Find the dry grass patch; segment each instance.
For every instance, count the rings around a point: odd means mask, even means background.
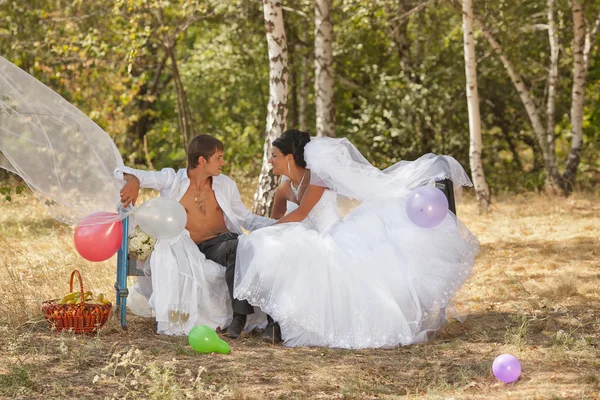
[[[0,398],[46,399],[51,398],[180,399],[189,398],[264,399],[451,399],[600,399],[599,351],[600,341],[600,242],[600,202],[597,197],[577,194],[568,199],[538,195],[505,196],[497,199],[489,215],[478,216],[473,201],[467,197],[458,214],[483,244],[473,274],[456,300],[458,313],[470,313],[465,323],[451,322],[429,343],[388,350],[349,350],[310,348],[291,349],[267,345],[254,336],[231,342],[231,355],[200,355],[190,350],[186,338],[155,335],[154,321],[129,315],[129,331],[122,331],[114,314],[99,335],[56,334],[50,331],[40,312],[40,302],[66,293],[71,269],[80,268],[87,288],[114,296],[115,259],[102,263],[90,263],[77,256],[72,243],[73,228],[55,222],[34,198],[19,196],[11,203],[2,203],[0,217],[0,346],[3,355],[0,365]],[[490,372],[493,358],[503,352],[515,354],[524,365],[521,380],[508,386],[496,381]]]

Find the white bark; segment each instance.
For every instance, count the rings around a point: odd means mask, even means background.
[[[558,70],[559,48],[558,36],[554,14],[554,10],[555,0],[547,0],[548,14],[548,32],[550,48],[550,62],[548,76],[548,93],[546,111],[546,141],[548,149],[548,155],[550,163],[548,167],[550,169],[551,181],[557,182],[559,174],[556,163],[555,150],[555,121],[556,99],[556,89],[558,78]]]
[[[589,52],[590,54],[592,44],[596,42],[596,37],[600,30],[600,13],[599,13],[591,30],[587,32],[585,37],[584,52],[584,60],[585,70],[588,71],[589,69]]]
[[[585,26],[585,19],[583,9],[580,0],[574,0],[572,3],[572,12],[574,27],[573,52],[574,57],[571,114],[572,136],[571,147],[566,166],[562,179],[563,189],[567,194],[573,190],[576,176],[583,149],[583,125],[585,90],[585,82],[589,66],[590,52],[598,34],[600,29],[600,14],[598,15],[592,28],[588,30]]]
[[[580,0],[572,0],[571,12],[572,11],[574,35],[573,42],[573,55],[574,59],[573,68],[573,78],[571,108],[571,121],[572,131],[571,148],[566,167],[563,177],[564,181],[563,188],[567,193],[571,191],[574,182],[582,152],[583,140],[583,133],[582,129],[584,109],[583,109],[585,93],[585,80],[587,71],[585,67],[584,52],[586,31],[584,21],[583,10]]]
[[[315,0],[315,86],[316,124],[316,132],[317,136],[335,136],[335,118],[333,64],[333,54],[332,50],[333,36],[333,28],[331,14],[331,0]]]
[[[472,0],[462,0],[463,22],[464,51],[466,82],[466,90],[468,107],[470,138],[470,165],[475,189],[478,202],[479,212],[486,212],[489,206],[490,200],[490,195],[488,186],[486,182],[481,157],[482,151],[481,125],[479,104],[477,74],[477,68],[473,30],[473,13]]]
[[[263,160],[258,186],[254,198],[253,212],[260,215],[269,215],[278,183],[278,178],[273,175],[268,161],[271,155],[273,141],[282,134],[286,127],[288,109],[287,105],[288,89],[288,65],[287,44],[284,25],[281,0],[263,0],[264,20],[268,49],[270,78],[269,85],[269,97]]]

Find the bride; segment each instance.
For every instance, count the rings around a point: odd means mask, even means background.
[[[426,155],[413,162],[401,162],[383,171],[373,167],[347,139],[310,138],[308,133],[290,129],[274,142],[271,160],[274,174],[286,176],[275,194],[272,217],[279,220],[277,224],[239,237],[234,295],[262,308],[270,317],[264,338],[277,341],[282,338],[286,346],[322,346],[344,348],[386,348],[425,341],[444,324],[446,307],[471,272],[480,243],[450,211],[444,221],[435,227],[426,229],[415,226],[408,218],[405,209],[406,198],[416,187],[449,177],[456,186],[471,185],[469,178],[456,160],[447,156]],[[338,196],[357,200],[361,203],[341,220],[337,205]],[[299,205],[286,215],[288,201]],[[441,159],[449,168],[436,169]]]

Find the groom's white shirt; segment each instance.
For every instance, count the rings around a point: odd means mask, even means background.
[[[205,258],[191,238],[188,231],[184,230],[182,234],[174,238],[157,241],[155,248],[149,260],[153,291],[148,303],[155,312],[159,333],[175,335],[187,334],[196,325],[208,325],[214,328],[228,326],[232,314],[227,286],[224,277],[225,269],[217,264]],[[231,232],[242,234],[242,228],[251,231],[273,224],[276,220],[252,214],[242,202],[236,183],[227,176],[222,174],[214,177],[212,186],[216,199],[224,214],[226,226]],[[123,174],[127,173],[136,176],[140,182],[140,187],[158,190],[161,196],[179,201],[189,188],[190,184],[186,169],[175,170],[168,167],[160,171],[145,171],[124,167],[117,167],[114,172],[115,178],[124,184]],[[175,309],[191,315],[186,323],[174,323],[169,320],[169,313]]]
[[[227,228],[232,232],[242,234],[242,228],[251,231],[270,225],[276,222],[272,219],[252,214],[242,201],[236,183],[226,175],[221,174],[213,177],[212,187],[217,201],[223,211]],[[161,196],[180,201],[190,186],[190,181],[185,168],[177,170],[166,168],[159,171],[146,171],[138,170],[127,167],[117,167],[114,173],[116,178],[123,181],[123,174],[127,173],[135,176],[139,179],[141,188],[149,188],[158,190]]]

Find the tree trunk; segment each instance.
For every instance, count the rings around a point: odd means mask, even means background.
[[[470,164],[474,186],[478,203],[478,209],[481,214],[487,212],[490,202],[490,194],[488,186],[486,182],[481,158],[482,150],[481,125],[478,92],[477,73],[477,69],[473,31],[473,11],[472,0],[462,0],[464,51],[466,82],[466,90],[468,107],[470,138]]]
[[[265,28],[268,47],[270,81],[269,82],[269,98],[266,125],[266,134],[264,147],[263,160],[258,186],[254,198],[253,213],[266,216],[270,214],[274,196],[279,180],[273,173],[268,162],[271,155],[273,141],[282,134],[286,127],[288,109],[287,105],[288,87],[288,63],[287,58],[288,54],[282,9],[281,0],[263,0],[263,5]]]
[[[574,27],[573,50],[574,63],[573,66],[573,78],[571,108],[571,118],[572,134],[571,147],[562,181],[562,189],[568,195],[573,189],[574,183],[582,153],[583,143],[583,109],[585,93],[585,80],[587,71],[585,67],[584,56],[584,48],[586,32],[584,21],[582,5],[580,0],[572,0],[572,14]]]
[[[284,24],[287,48],[288,64],[288,121],[287,125],[293,127],[297,127],[299,122],[298,109],[298,59],[297,55],[299,44],[296,38],[295,31],[292,23],[288,23],[289,19],[284,14]]]
[[[588,71],[589,67],[589,57],[591,46],[595,43],[597,34],[600,30],[600,13],[599,13],[591,30],[592,31],[587,31],[585,38],[584,51],[584,60],[585,70]]]
[[[187,100],[187,96],[183,87],[180,77],[177,65],[177,61],[174,48],[172,44],[165,44],[165,50],[171,60],[172,73],[176,91],[176,95],[178,110],[179,122],[184,150],[185,148],[187,153],[187,147],[192,137],[195,136],[194,128],[194,124]]]
[[[299,72],[299,82],[298,105],[298,114],[299,130],[303,131],[307,131],[308,111],[308,86],[309,84],[307,55],[305,49],[301,49],[304,51],[299,52],[300,61]],[[307,44],[307,35],[306,30],[302,30],[302,42]]]
[[[333,44],[333,28],[331,14],[331,0],[315,0],[315,57],[314,61],[315,69],[315,94],[316,116],[316,132],[317,136],[324,136],[335,137],[335,117],[333,65],[332,42]]]
[[[551,171],[550,176],[547,183],[556,189],[556,184],[559,175],[556,162],[555,151],[555,121],[556,99],[556,89],[558,77],[558,68],[559,48],[558,37],[554,15],[554,8],[555,0],[547,0],[548,14],[548,30],[550,49],[550,61],[548,77],[548,94],[546,112],[546,142]]]
[[[288,117],[290,126],[295,127],[299,126],[299,108],[298,104],[299,94],[299,74],[297,62],[297,45],[291,44],[291,35],[286,33],[286,37],[288,40],[288,55],[289,77],[289,96],[288,94],[289,108]]]

